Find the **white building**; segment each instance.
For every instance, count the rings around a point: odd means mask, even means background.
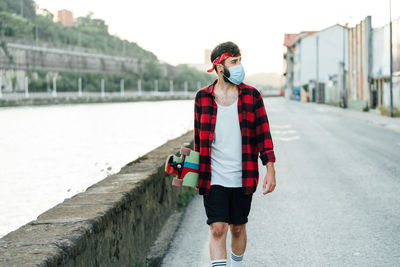
[[[321,103],[328,102],[339,103],[340,90],[344,90],[344,78],[343,61],[346,68],[347,64],[347,38],[348,40],[347,28],[338,24],[332,26],[304,37],[301,37],[295,42],[293,76],[293,81],[294,91],[300,91],[302,87],[304,88],[308,86],[309,92],[309,100]],[[338,79],[336,87],[326,87],[327,83],[333,79]],[[319,84],[319,90],[316,89],[316,84]]]
[[[373,29],[373,40],[372,44],[373,48],[372,72],[371,74],[373,82],[373,87],[376,92],[376,96],[377,106],[382,106],[389,107],[390,103],[390,86],[389,82],[390,72],[390,40],[389,23],[381,27]],[[393,80],[392,78],[393,86],[393,106],[400,109],[400,17],[392,21],[393,47]]]

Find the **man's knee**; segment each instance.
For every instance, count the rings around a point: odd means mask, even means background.
[[[228,223],[222,222],[215,222],[210,225],[210,227],[211,233],[213,237],[218,239],[226,235],[228,228]]]
[[[245,234],[246,229],[245,228],[245,224],[241,224],[239,225],[231,225],[231,233],[234,237],[238,237],[242,235],[244,232]]]

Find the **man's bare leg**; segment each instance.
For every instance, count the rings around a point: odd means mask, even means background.
[[[230,226],[231,236],[231,247],[232,253],[235,255],[232,255],[232,266],[240,266],[241,263],[243,258],[243,255],[245,251],[247,242],[246,225],[247,224],[235,225],[231,224]],[[236,262],[236,264],[233,263],[234,259]]]
[[[226,240],[228,228],[228,223],[222,222],[215,222],[210,224],[210,242],[209,246],[210,252],[210,256],[211,260],[225,259],[227,258],[226,247]]]

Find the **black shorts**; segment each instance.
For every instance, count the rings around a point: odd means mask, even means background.
[[[207,217],[207,224],[209,225],[214,222],[226,222],[230,224],[244,224],[248,222],[248,215],[250,211],[252,198],[253,194],[247,195],[243,194],[241,187],[237,188],[232,188],[224,187],[220,185],[212,185],[210,189],[209,195],[203,195],[203,201]]]

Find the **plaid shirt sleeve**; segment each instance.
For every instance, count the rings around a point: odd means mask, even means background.
[[[198,94],[197,92],[195,97],[194,114],[194,151],[200,152],[200,138],[199,134],[200,122],[200,105],[198,99]]]
[[[270,132],[269,124],[263,100],[261,93],[258,92],[255,102],[254,113],[255,111],[255,121],[256,141],[258,150],[260,154],[260,158],[264,166],[269,162],[275,162],[275,157],[272,138]]]

